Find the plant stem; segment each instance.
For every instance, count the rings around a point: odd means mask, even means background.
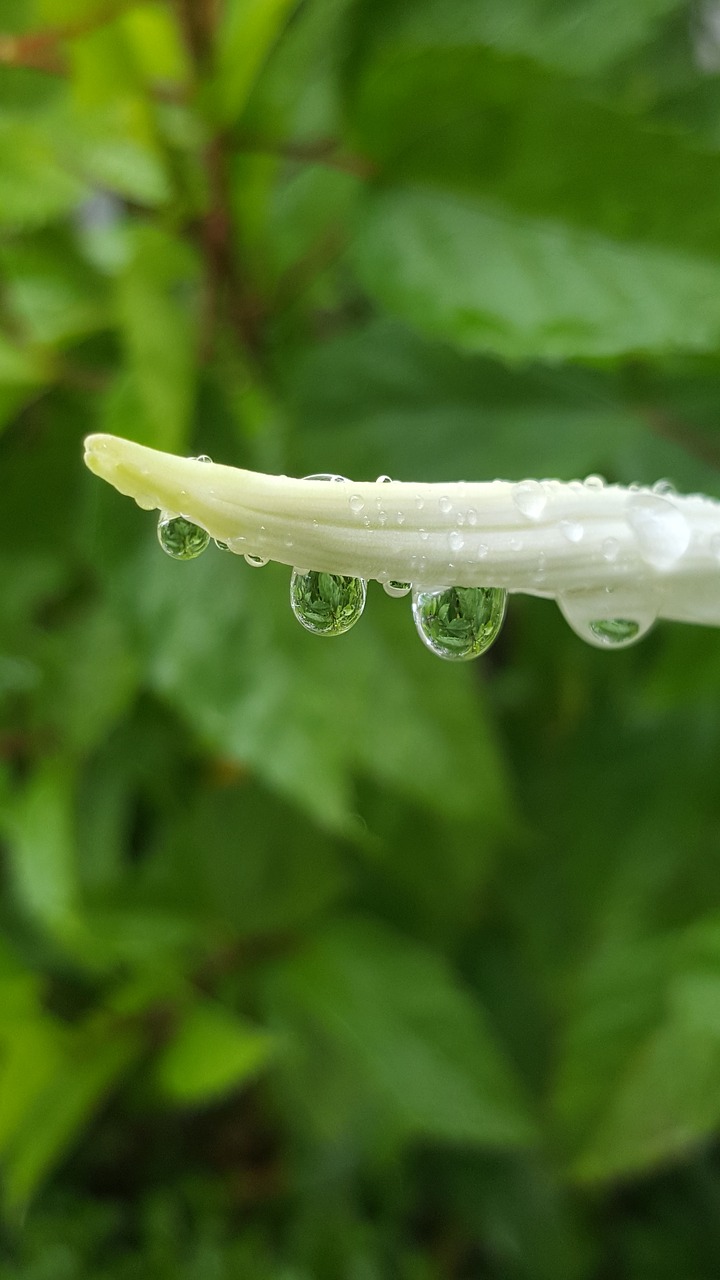
[[[661,617],[720,626],[720,503],[699,495],[686,497],[645,488],[574,482],[542,481],[436,484],[399,482],[332,482],[266,475],[162,453],[115,436],[95,435],[87,438],[85,461],[91,470],[147,509],[156,508],[189,518],[239,554],[252,554],[297,567],[369,579],[411,581],[416,587],[497,586],[515,592],[579,602],[589,617],[625,617],[631,605],[644,604]]]

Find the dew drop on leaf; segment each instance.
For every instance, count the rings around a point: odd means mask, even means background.
[[[449,661],[462,661],[474,658],[485,652],[499,635],[505,615],[507,592],[502,588],[458,586],[433,590],[416,589],[413,594],[413,615],[418,632],[425,645],[436,655]]]
[[[191,560],[200,555],[208,546],[210,538],[207,531],[182,516],[173,516],[161,514],[158,524],[158,539],[163,550],[171,557],[178,560]]]
[[[314,634],[332,636],[345,633],[358,621],[364,609],[366,597],[366,584],[363,579],[324,572],[293,569],[290,585],[290,602],[294,615],[303,627]]]
[[[383,583],[383,588],[388,596],[395,598],[400,598],[406,595],[410,592],[412,584],[408,582],[404,582],[396,580],[389,580]]]

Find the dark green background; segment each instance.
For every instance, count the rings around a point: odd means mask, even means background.
[[[713,631],[663,624],[641,645],[613,655],[583,646],[550,602],[512,598],[503,634],[486,659],[460,667],[435,660],[417,640],[408,606],[372,585],[362,622],[341,640],[312,638],[291,617],[286,568],[253,569],[214,548],[193,564],[175,564],[158,549],[153,519],[82,470],[82,436],[103,429],[177,452],[270,471],[431,480],[603,475],[623,483],[661,479],[720,497],[720,38],[714,6],[666,0],[184,0],[2,0],[0,4],[0,1062],[0,1280],[716,1280],[720,1266],[720,641]]]

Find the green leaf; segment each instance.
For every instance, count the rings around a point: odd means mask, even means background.
[[[30,228],[41,226],[72,211],[89,194],[84,182],[66,169],[48,132],[38,121],[18,119],[8,115],[0,121],[0,227],[5,229]]]
[[[418,188],[382,192],[371,201],[354,252],[361,280],[370,293],[392,313],[432,336],[448,339],[469,350],[493,352],[512,359],[640,355],[715,348],[720,338],[720,264],[685,252],[621,242],[559,222],[528,218],[490,202]]]
[[[574,1141],[573,1173],[580,1180],[603,1180],[631,1175],[684,1156],[689,1149],[712,1133],[720,1120],[720,1107],[713,1084],[720,1070],[720,952],[717,919],[704,926],[714,957],[688,954],[688,943],[617,949],[610,963],[600,961],[583,991],[584,1000],[571,1023],[556,1096],[559,1115]]]
[[[138,1055],[141,1046],[138,1035],[110,1023],[80,1025],[72,1035],[68,1035],[63,1057],[9,1144],[4,1157],[4,1191],[6,1207],[15,1212],[24,1208],[48,1173],[60,1160],[85,1127],[105,1096]]]
[[[40,924],[52,931],[62,932],[74,922],[77,905],[77,892],[73,803],[74,772],[65,759],[59,757],[47,761],[37,769],[0,814],[0,821],[7,837],[12,878],[17,898],[23,909]]]
[[[406,1132],[427,1138],[499,1147],[525,1145],[534,1139],[534,1127],[510,1069],[478,1005],[462,990],[439,957],[370,921],[349,921],[329,927],[288,967],[273,976],[285,1008],[289,1003],[317,1023],[352,1059]]]
[[[155,447],[182,452],[193,403],[196,369],[198,265],[192,252],[180,239],[149,223],[135,227],[132,258],[117,279],[118,316],[128,359],[128,370],[119,380],[120,394],[130,395],[130,409],[134,401],[139,403],[141,414],[137,427],[128,433]]]
[[[227,0],[217,36],[215,75],[209,86],[209,96],[214,116],[220,123],[229,124],[240,117],[259,73],[275,41],[298,0]]]
[[[506,0],[500,5],[480,5],[471,0],[417,0],[410,6],[398,0],[367,0],[359,6],[359,23],[368,30],[368,41],[382,40],[413,47],[433,46],[487,45],[509,54],[523,54],[547,65],[583,76],[599,72],[646,43],[669,15],[683,7],[682,0],[638,0],[630,5],[618,5],[615,0],[557,0],[551,5],[532,0]]]
[[[110,318],[108,292],[105,283],[80,257],[69,235],[47,234],[0,246],[0,264],[8,306],[30,340],[39,343],[66,343],[108,326]],[[2,361],[0,357],[0,380],[8,380],[2,377]]]
[[[274,1038],[243,1021],[219,1005],[198,1001],[182,1015],[179,1026],[171,1042],[161,1053],[156,1064],[156,1079],[163,1092],[176,1102],[186,1105],[204,1104],[238,1088],[256,1075],[266,1066],[275,1049]]]

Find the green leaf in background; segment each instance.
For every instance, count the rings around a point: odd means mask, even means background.
[[[275,1051],[275,1044],[272,1037],[243,1021],[221,1006],[205,1001],[193,1004],[183,1015],[171,1042],[157,1058],[156,1079],[161,1090],[173,1101],[186,1105],[206,1104],[252,1079],[265,1067]]]
[[[479,5],[470,0],[416,0],[410,7],[398,0],[367,1],[359,10],[365,13],[371,39],[381,32],[382,36],[404,44],[432,44],[441,47],[484,44],[510,54],[523,54],[543,64],[579,75],[597,73],[651,39],[666,18],[682,7],[683,0],[639,0],[631,5],[622,5],[613,0],[558,0],[554,4],[538,3],[534,0],[508,0],[504,3]]]
[[[222,24],[218,32],[218,42],[215,56],[216,70],[209,86],[210,106],[218,122],[225,125],[233,123],[240,117],[259,72],[271,48],[298,0],[228,0],[223,12]]]
[[[75,777],[69,762],[60,757],[48,760],[17,793],[7,799],[0,814],[0,823],[7,838],[14,890],[21,908],[40,925],[61,934],[74,923],[78,904],[77,895],[73,801]]]
[[[128,357],[128,380],[121,379],[111,392],[108,413],[115,413],[115,394],[121,395],[123,407],[127,402],[127,426],[125,432],[155,447],[182,452],[193,404],[198,313],[198,263],[192,251],[180,239],[153,225],[137,225],[131,244],[130,258],[117,280],[118,320]],[[134,429],[130,424],[136,416]]]
[[[141,1043],[136,1033],[114,1026],[100,1023],[79,1028],[65,1039],[63,1055],[45,1087],[38,1095],[20,1127],[13,1135],[3,1158],[3,1183],[5,1204],[11,1212],[23,1211],[42,1180],[74,1141],[114,1084],[138,1055]]]
[[[534,1141],[535,1128],[511,1071],[481,1011],[456,983],[446,967],[432,954],[373,922],[348,921],[336,924],[318,937],[292,965],[274,975],[281,1001],[309,1016],[352,1057],[390,1109],[397,1124],[415,1135],[463,1143],[506,1146],[525,1145]]]
[[[409,188],[379,194],[368,208],[353,255],[368,291],[391,312],[425,332],[471,350],[490,351],[511,359],[645,355],[715,347],[720,336],[720,264],[682,252],[619,242],[563,224],[524,217],[490,203],[421,188]]]

